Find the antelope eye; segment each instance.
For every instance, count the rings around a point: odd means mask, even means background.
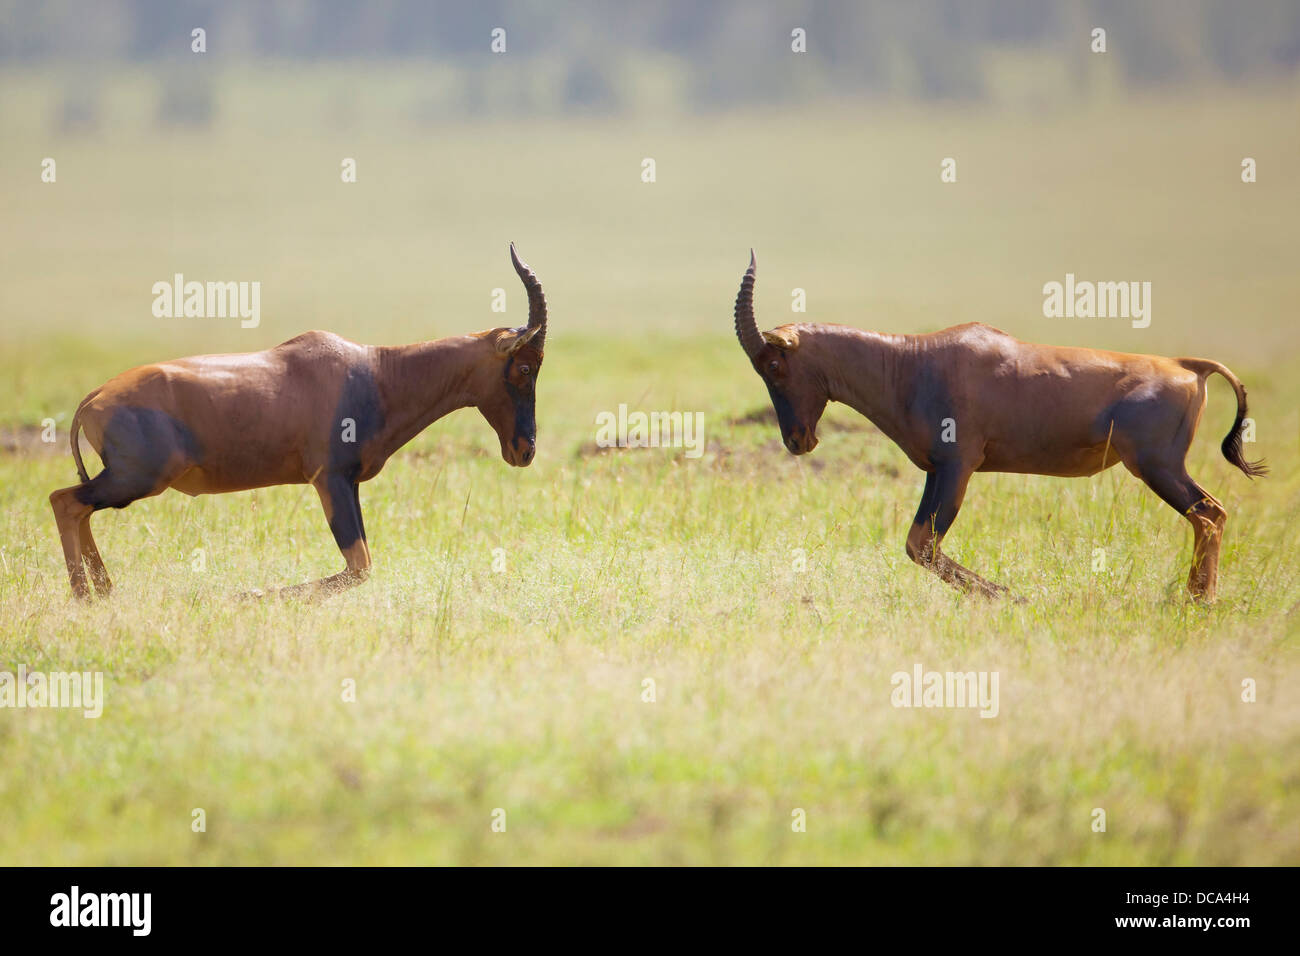
[[[779,361],[775,360],[770,361],[768,367],[769,371],[776,373],[779,369]]]
[[[530,366],[525,364],[519,366],[519,370],[520,374],[526,376],[530,374],[531,370]]]

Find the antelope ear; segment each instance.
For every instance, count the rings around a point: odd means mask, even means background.
[[[786,351],[793,351],[799,347],[799,337],[797,332],[791,329],[778,329],[762,332],[763,339],[769,344]]]
[[[521,330],[508,330],[497,338],[496,347],[498,351],[507,354],[512,354],[533,339],[541,329],[539,325]]]

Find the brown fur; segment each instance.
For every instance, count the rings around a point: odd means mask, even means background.
[[[1196,599],[1214,600],[1222,535],[1227,516],[1222,504],[1188,476],[1184,461],[1206,402],[1206,379],[1216,372],[1228,380],[1237,394],[1239,414],[1223,446],[1224,456],[1250,477],[1267,473],[1261,462],[1247,463],[1240,452],[1240,433],[1247,409],[1245,387],[1225,366],[1211,360],[1165,357],[1025,343],[987,325],[972,323],[925,335],[886,335],[835,325],[797,324],[758,334],[753,320],[752,297],[755,268],[752,259],[736,308],[737,334],[774,401],[786,447],[794,454],[808,454],[817,444],[816,427],[828,401],[844,402],[875,423],[927,476],[922,501],[905,544],[908,557],[960,589],[992,595],[1006,591],[946,557],[939,547],[962,505],[969,478],[978,470],[1068,477],[1091,476],[1120,462],[1191,523],[1195,538],[1188,589]],[[945,441],[945,426],[956,435]]]
[[[359,502],[359,484],[377,475],[389,457],[435,420],[461,407],[476,406],[498,435],[503,458],[513,466],[528,466],[535,451],[535,382],[543,357],[546,306],[535,275],[511,255],[530,295],[529,327],[491,331],[398,347],[361,346],[328,332],[311,331],[263,352],[196,356],[125,371],[89,394],[76,411],[71,426],[72,449],[81,483],[50,494],[74,596],[88,598],[91,584],[102,597],[113,588],[90,531],[90,516],[100,508],[120,508],[172,488],[189,495],[224,493],[282,484],[312,484],[347,566],[341,574],[281,591],[287,595],[325,595],[366,580],[371,564]],[[86,473],[79,446],[80,431],[106,466],[93,480]]]

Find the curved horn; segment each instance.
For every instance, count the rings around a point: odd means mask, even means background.
[[[753,293],[756,271],[756,261],[751,248],[751,261],[742,281],[741,287],[736,300],[734,313],[736,334],[743,348],[752,362],[765,342],[757,329],[753,306]]]
[[[532,344],[540,352],[544,350],[547,321],[547,305],[540,281],[530,267],[519,258],[513,242],[509,245],[511,258],[515,270],[525,286],[529,303],[528,329],[537,329],[532,338]]]

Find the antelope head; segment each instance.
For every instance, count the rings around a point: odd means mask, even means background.
[[[535,454],[536,429],[535,406],[535,384],[543,359],[547,320],[547,307],[541,284],[532,270],[518,257],[513,242],[510,247],[511,261],[525,288],[529,304],[528,324],[524,327],[495,329],[486,335],[494,345],[496,362],[489,363],[488,375],[492,378],[478,392],[487,398],[476,403],[479,410],[498,435],[503,459],[512,466],[523,467],[530,464]]]
[[[737,337],[755,369],[766,385],[778,418],[784,444],[792,454],[799,455],[812,451],[818,443],[816,428],[830,398],[824,379],[812,358],[799,352],[800,341],[798,327],[790,325],[760,333],[754,316],[753,295],[757,263],[751,249],[751,262],[742,280],[734,311]]]

